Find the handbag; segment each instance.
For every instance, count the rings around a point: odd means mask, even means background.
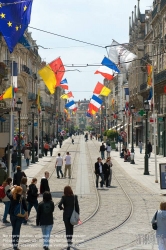
[[[15,206],[14,213],[15,216],[23,218],[27,215],[27,211],[26,213],[25,210],[23,208],[22,203],[22,199],[20,199],[19,203]]]
[[[75,210],[75,195],[74,198],[74,209],[71,216],[70,221],[71,224],[73,225],[77,225],[79,221],[79,215]]]
[[[154,223],[153,221],[152,226],[153,230],[157,230],[157,212],[159,211],[156,211],[154,219]]]

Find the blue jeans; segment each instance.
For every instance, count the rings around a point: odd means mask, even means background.
[[[103,151],[101,151],[101,158],[104,159],[105,159],[105,152]]]
[[[17,162],[13,162],[15,163],[12,163],[12,171],[15,172],[17,166]]]
[[[99,176],[101,177],[100,186],[103,187],[104,181],[104,175],[105,174],[101,173],[98,175],[96,175],[96,185],[97,189],[98,187]]]
[[[34,207],[37,213],[38,205],[38,201],[37,199],[34,203],[28,202],[28,216],[29,216],[32,208],[34,205]]]
[[[58,166],[56,167],[57,175],[58,179],[60,176],[59,177],[59,172],[60,172],[62,177],[63,177],[62,166]]]
[[[29,159],[27,157],[26,161],[28,167],[29,165]]]
[[[13,247],[15,250],[18,246],[18,245],[20,234],[21,225],[24,219],[13,215],[11,215],[10,218],[12,226],[12,241]]]
[[[7,214],[8,215],[11,202],[12,201],[5,201],[7,202],[3,202],[5,206],[3,218],[3,222],[5,222],[7,218]]]
[[[54,225],[44,225],[46,226],[42,225],[41,227],[43,236],[43,248],[44,246],[48,247],[49,246],[49,242],[50,236],[53,226]]]

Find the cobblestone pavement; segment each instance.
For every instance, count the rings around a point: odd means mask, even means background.
[[[64,186],[69,183],[69,179],[57,179],[54,169],[55,161],[55,157],[59,151],[63,156],[68,149],[72,156],[72,178],[70,184],[79,198],[80,209],[81,213],[81,220],[83,221],[96,212],[90,220],[76,227],[74,231],[76,236],[75,242],[79,242],[87,240],[100,234],[117,226],[129,217],[129,218],[122,226],[115,230],[106,234],[101,237],[77,246],[72,249],[104,249],[108,250],[119,249],[135,250],[139,249],[146,250],[157,249],[154,235],[154,231],[152,231],[150,222],[153,215],[160,202],[163,198],[143,186],[125,172],[117,161],[113,159],[113,177],[112,188],[103,190],[96,191],[94,179],[94,163],[99,155],[99,147],[100,143],[96,141],[89,141],[85,143],[83,136],[76,136],[74,145],[71,144],[71,140],[67,139],[61,149],[55,149],[52,157],[43,157],[37,165],[41,164],[41,168],[36,175],[35,163],[30,170],[24,170],[32,177],[34,172],[38,180],[43,176],[43,172],[47,169],[52,174],[49,182],[54,202],[57,203],[62,195]],[[27,225],[22,225],[20,243],[20,248],[25,250],[36,249],[42,249],[42,242],[38,243],[41,237],[41,228],[35,226],[36,214],[33,208]],[[54,219],[54,226],[52,232],[52,241],[50,249],[63,249],[66,244],[66,239],[64,238],[64,231],[58,232],[65,229],[62,219],[62,212],[55,206]],[[5,237],[11,234],[11,226],[6,226],[0,222],[0,229],[2,239],[10,240],[10,237]],[[6,243],[0,241],[0,249],[12,249],[2,245]],[[1,217],[3,212],[3,205],[1,202],[0,207],[0,211]],[[31,246],[27,244],[24,247],[23,242],[30,243],[36,240]],[[97,192],[99,195],[99,208],[98,205],[98,199]],[[39,201],[42,200],[40,196]],[[127,193],[128,197],[124,194]]]

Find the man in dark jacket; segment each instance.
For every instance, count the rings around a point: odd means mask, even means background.
[[[101,152],[101,156],[102,160],[105,159],[105,151],[106,149],[104,143],[102,143],[102,145],[100,147],[100,151],[98,152]]]
[[[48,183],[49,173],[47,170],[45,173],[45,175],[46,176],[42,177],[40,185],[40,193],[42,194],[46,191],[50,192],[50,188]]]
[[[17,165],[17,152],[15,149],[12,154],[12,170],[14,173]]]
[[[104,166],[102,162],[100,161],[103,160],[99,157],[98,156],[97,161],[95,164],[95,168],[96,180],[96,188],[98,188],[99,175],[101,177],[100,186],[101,187],[103,187],[104,181]]]
[[[147,153],[149,157],[149,159],[152,151],[152,146],[151,142],[148,142],[147,147]]]
[[[14,174],[13,179],[13,185],[21,186],[20,185],[22,177],[26,177],[26,175],[22,170],[21,172],[21,167],[19,166],[17,166],[17,172]]]
[[[0,162],[0,184],[1,186],[3,182],[7,179],[7,175],[6,171],[2,168],[2,164]]]

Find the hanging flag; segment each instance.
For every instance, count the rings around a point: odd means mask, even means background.
[[[103,101],[98,97],[95,95],[93,95],[90,101],[89,108],[91,110],[93,110],[97,112],[99,108],[100,108]]]
[[[40,99],[40,89],[38,89],[37,102],[38,112],[40,115],[41,110]]]
[[[94,94],[99,95],[108,96],[110,94],[111,90],[99,82],[96,84],[96,86],[93,92]]]
[[[0,100],[8,99],[12,99],[14,94],[14,88],[10,87],[0,96]]]
[[[124,88],[125,94],[125,96],[128,96],[129,94],[129,88]]]
[[[152,86],[152,65],[148,64],[147,67],[147,84],[148,86]]]
[[[68,113],[67,109],[64,109],[64,113],[68,114],[66,113]]]
[[[92,117],[92,115],[91,114],[87,112],[86,115],[88,117]]]
[[[96,74],[100,74],[104,77],[109,80],[112,80],[119,72],[120,74],[120,72],[116,65],[109,59],[105,57],[104,57],[103,61],[100,63],[104,66],[100,66],[98,70],[94,73]]]
[[[56,78],[56,85],[55,85],[56,87],[61,85],[60,84],[60,83],[63,77],[65,72],[65,68],[62,61],[60,57],[58,57],[58,58],[51,62],[49,65],[55,74]]]
[[[9,0],[7,4],[7,0],[1,0],[0,7],[1,12],[0,15],[0,31],[2,34],[5,40],[9,50],[11,54],[12,53],[14,48],[18,42],[18,41],[22,36],[27,28],[29,23],[30,23],[31,11],[33,0],[29,1],[21,1]]]
[[[74,100],[73,100],[69,102],[64,106],[67,108],[68,108],[72,109],[73,108],[71,107],[76,108],[72,106],[76,105],[75,104]]]
[[[69,98],[74,97],[71,91],[67,93],[60,96],[60,98],[64,99],[68,99]]]
[[[152,86],[149,91],[149,95],[147,100],[151,100],[153,96],[153,91]]]
[[[114,40],[113,41],[110,47],[109,53],[109,57],[114,63],[120,67],[120,71],[124,73],[126,73],[128,71],[129,67],[133,60],[137,58],[137,56],[131,52]]]
[[[68,84],[67,79],[63,79],[60,83],[60,87],[61,87],[66,90],[68,90]]]
[[[73,110],[73,112],[76,112],[78,108],[76,106]]]

